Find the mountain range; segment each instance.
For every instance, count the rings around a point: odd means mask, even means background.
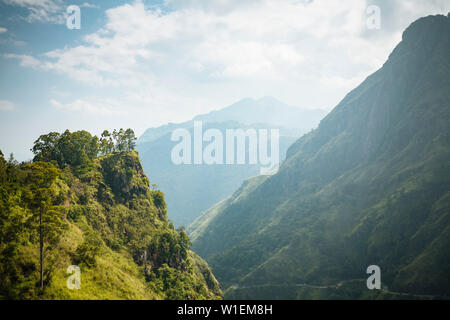
[[[171,141],[171,134],[177,129],[186,129],[193,135],[194,122],[202,122],[204,130],[217,129],[225,136],[226,129],[278,129],[280,134],[279,143],[280,161],[284,160],[287,149],[296,139],[316,126],[326,113],[324,110],[305,110],[287,105],[271,97],[265,97],[258,100],[247,98],[222,109],[194,117],[192,120],[178,124],[172,123],[156,128],[150,128],[139,138],[137,149],[140,154],[145,172],[152,177],[152,182],[158,185],[165,193],[168,205],[168,215],[176,225],[188,225],[204,211],[217,202],[230,195],[245,179],[260,174],[260,164],[224,164],[198,165],[174,164],[171,158],[171,151],[178,142]]]
[[[438,15],[418,19],[405,30],[399,43],[381,68],[367,78],[346,96],[320,123],[318,128],[304,135],[288,148],[286,159],[277,174],[270,176],[257,176],[247,180],[229,197],[213,206],[189,226],[188,232],[193,242],[193,249],[208,262],[225,290],[225,298],[273,299],[374,298],[423,297],[450,297],[450,165],[450,17]],[[368,290],[366,286],[367,268],[371,265],[378,265],[381,271],[382,290]]]

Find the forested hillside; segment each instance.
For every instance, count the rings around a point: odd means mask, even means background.
[[[383,286],[387,286],[391,291],[413,294],[428,294],[434,297],[450,296],[450,159],[450,18],[442,15],[419,19],[408,27],[403,34],[403,38],[382,68],[370,76],[359,86],[348,94],[320,124],[317,129],[299,139],[288,151],[287,159],[277,174],[266,179],[255,179],[248,182],[230,198],[212,208],[188,229],[195,240],[193,248],[208,261],[218,279],[226,289],[226,298],[335,298],[388,297],[381,292],[369,294],[364,281],[352,283],[350,287],[336,285],[349,280],[367,278],[366,267],[375,264],[381,268]]]
[[[142,168],[138,154],[134,149],[134,134],[131,130],[110,132],[105,131],[100,139],[85,131],[53,133],[41,136],[35,143],[33,150],[35,157],[31,163],[17,163],[12,157],[7,161],[1,153],[0,161],[0,297],[11,299],[217,299],[222,295],[220,288],[206,263],[189,249],[190,241],[183,229],[176,229],[168,219],[164,194],[159,190],[150,188],[150,183]],[[72,265],[78,266],[81,273],[80,289],[69,289],[66,284],[70,275],[66,269]]]

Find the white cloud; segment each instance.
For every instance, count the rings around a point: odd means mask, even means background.
[[[94,99],[90,101],[78,99],[70,103],[65,104],[58,101],[54,99],[50,99],[50,104],[56,109],[65,111],[91,115],[112,116],[118,116],[126,114],[126,110],[118,108],[115,101],[107,100],[98,100]]]
[[[65,16],[63,2],[62,0],[3,0],[6,4],[18,6],[28,9],[28,14],[25,18],[26,21],[31,23],[34,22],[40,22],[61,24],[65,23],[64,14]]]
[[[40,66],[41,66],[41,62],[35,58],[31,56],[27,55],[11,54],[4,54],[4,57],[10,59],[18,59],[20,62],[20,66],[24,67],[28,67],[37,68]]]
[[[36,7],[49,8],[54,6],[55,1],[51,0],[3,0],[3,2],[4,2],[11,5],[15,5],[23,7],[36,6]]]
[[[0,100],[0,111],[12,111],[14,108],[14,104],[12,102],[5,100]]]
[[[3,27],[0,27],[0,35],[2,33],[6,33],[8,29]]]
[[[85,37],[85,44],[76,47],[54,50],[45,55],[52,60],[42,60],[42,67],[49,70],[54,70],[81,81],[96,85],[134,85],[132,78],[146,79],[153,76],[157,77],[154,67],[162,65],[170,69],[176,66],[180,72],[198,72],[211,81],[222,78],[233,79],[243,77],[276,78],[285,75],[285,70],[297,68],[305,59],[314,64],[321,63],[313,51],[307,58],[302,52],[306,51],[327,49],[330,56],[341,53],[327,43],[331,37],[342,37],[347,39],[345,48],[365,45],[366,49],[371,46],[366,43],[362,44],[357,35],[364,26],[364,1],[352,0],[345,4],[334,2],[320,2],[308,4],[296,1],[265,1],[256,6],[245,5],[225,14],[218,14],[214,11],[206,11],[197,6],[189,7],[164,14],[158,9],[148,9],[139,1],[108,10],[106,13],[108,20],[104,28]],[[147,68],[146,73],[139,72],[143,64]],[[319,58],[324,59],[322,53]],[[221,0],[215,3],[222,4]]]
[[[19,59],[22,66],[63,74],[90,87],[110,88],[119,94],[114,103],[136,109],[149,108],[162,119],[188,114],[187,109],[192,113],[219,105],[223,106],[245,96],[273,95],[292,104],[304,107],[325,106],[333,107],[344,94],[381,66],[401,37],[401,31],[419,15],[436,13],[449,8],[450,4],[439,1],[437,6],[425,0],[416,0],[418,7],[414,7],[411,0],[394,3],[401,15],[401,25],[387,32],[383,27],[388,24],[382,21],[382,31],[368,31],[366,27],[366,0],[333,1],[267,0],[190,0],[165,0],[166,8],[147,6],[140,0],[106,10],[106,23],[100,30],[84,37],[82,43],[50,51],[38,57],[13,55],[4,56]],[[52,101],[55,107],[66,110],[103,114],[113,114],[110,104],[101,100],[83,99],[67,104]],[[50,0],[6,0],[36,7],[57,3]],[[384,20],[388,12],[381,7],[381,15]]]
[[[98,9],[99,7],[100,6],[96,5],[85,2],[86,3],[81,4],[80,7],[93,8],[94,8]]]

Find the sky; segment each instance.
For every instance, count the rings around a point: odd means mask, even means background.
[[[401,38],[402,31],[417,18],[433,14],[447,14],[450,10],[450,1],[446,0],[213,0],[135,0],[129,1],[113,0],[0,0],[0,149],[5,155],[12,152],[18,160],[30,160],[33,141],[41,135],[53,131],[86,130],[99,135],[104,129],[131,128],[139,135],[147,128],[173,122],[186,121],[198,114],[220,109],[246,97],[256,98],[271,96],[299,108],[331,110],[351,90],[382,65]],[[66,10],[71,4],[80,7],[80,29],[69,28],[67,24],[74,12]]]

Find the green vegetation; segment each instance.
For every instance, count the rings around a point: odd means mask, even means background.
[[[76,167],[86,165],[92,162],[99,154],[104,155],[108,154],[114,151],[133,151],[136,145],[135,141],[136,139],[133,129],[127,129],[125,130],[121,128],[119,131],[114,130],[112,134],[105,130],[102,134],[100,140],[97,136],[93,136],[88,132],[83,130],[72,133],[68,130],[61,134],[54,132],[40,136],[35,142],[32,151],[35,155],[33,162],[40,161],[51,162],[61,168],[68,166]]]
[[[403,40],[394,50],[382,68],[370,76],[358,87],[349,93],[321,123],[317,129],[297,140],[288,150],[287,158],[275,176],[250,181],[228,199],[209,210],[188,229],[193,241],[194,250],[205,258],[226,290],[225,297],[304,299],[347,298],[414,298],[420,295],[438,297],[450,297],[450,166],[450,37],[450,18],[445,16],[430,16],[414,22],[403,34]],[[339,289],[318,289],[313,286],[330,286],[345,280],[367,278],[366,267],[373,264],[380,266],[382,282],[394,292],[411,294],[405,295],[370,292],[362,281]],[[307,284],[311,287],[296,287],[292,284]]]
[[[168,219],[164,195],[160,190],[150,189],[148,179],[143,172],[137,152],[132,150],[134,146],[134,133],[128,129],[113,132],[112,137],[105,131],[100,139],[84,131],[56,133],[40,136],[33,148],[36,157],[32,163],[18,163],[11,157],[8,162],[0,154],[0,297],[11,299],[219,299],[222,294],[217,282],[204,261],[190,251],[190,241],[183,229],[176,230]],[[65,272],[70,265],[78,265],[81,270],[81,289],[70,290],[65,286],[69,275]]]

